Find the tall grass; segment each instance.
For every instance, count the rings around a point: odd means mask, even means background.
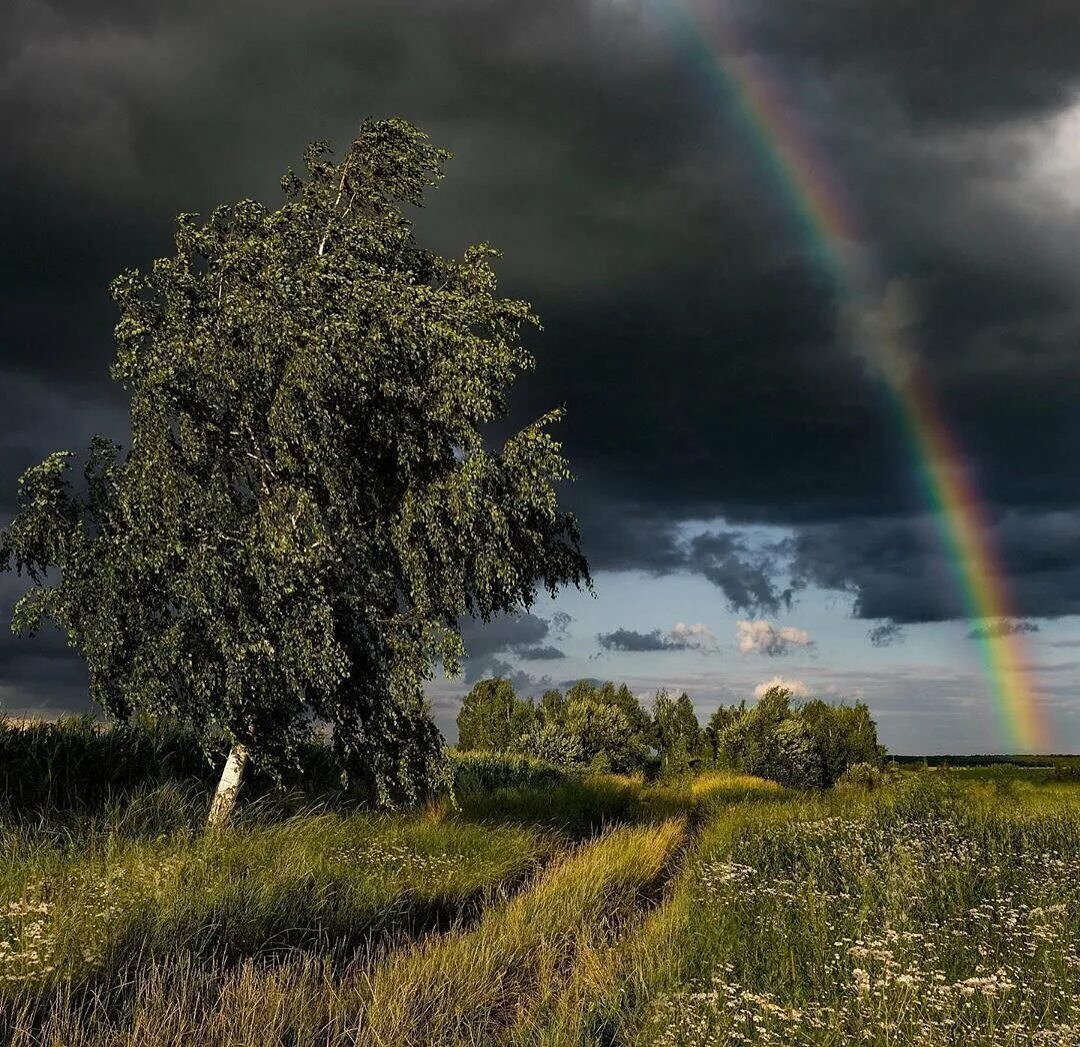
[[[107,727],[89,716],[73,716],[54,722],[40,722],[18,726],[0,715],[0,817],[55,815],[68,810],[81,816],[107,800],[140,788],[144,789],[168,782],[200,783],[209,789],[215,771],[192,733],[172,724],[143,722]]]
[[[269,967],[249,961],[231,969],[196,962],[190,955],[133,969],[125,992],[78,995],[61,989],[47,1014],[38,1013],[26,998],[9,1001],[0,1029],[12,1047],[37,1044],[96,1047],[174,1047],[195,1043],[212,1047],[296,1044],[350,1045],[475,1044],[499,1042],[519,1014],[533,1006],[569,975],[582,948],[615,932],[622,921],[632,919],[643,896],[658,882],[683,833],[682,822],[672,820],[653,827],[616,829],[595,842],[578,847],[550,866],[532,888],[487,909],[478,923],[392,952],[376,965],[365,961],[343,972],[310,953]]]
[[[0,981],[0,1043],[14,1047],[261,1047],[418,1045],[536,1047],[705,1047],[713,1044],[821,1047],[969,1044],[975,1047],[1080,1046],[1080,788],[1043,771],[998,768],[901,772],[873,790],[851,786],[812,796],[734,774],[711,774],[659,786],[611,776],[538,780],[524,767],[485,767],[489,778],[422,812],[388,815],[319,809],[282,820],[273,806],[251,809],[237,827],[213,839],[195,832],[198,797],[172,785],[150,790],[129,805],[105,804],[85,825],[55,829],[20,818],[0,831]],[[115,908],[101,918],[102,896]]]
[[[869,796],[845,790],[826,797],[774,796],[763,803],[716,810],[666,903],[581,972],[585,987],[521,1042],[540,1044],[648,1044],[652,1047],[703,1047],[714,1044],[838,1046],[851,1042],[879,1045],[1058,1045],[1080,1043],[1080,1006],[1074,993],[1080,953],[1080,792],[1006,773],[1004,778],[912,774]]]
[[[0,859],[0,967],[0,995],[14,988],[39,990],[55,983],[94,981],[151,959],[184,953],[227,960],[287,948],[309,948],[338,956],[372,938],[409,934],[453,921],[503,887],[526,876],[554,846],[549,836],[523,826],[479,826],[436,812],[429,814],[312,814],[214,835],[181,831],[150,837],[128,836],[106,830],[82,839],[77,847],[58,847],[31,837],[18,844],[9,830],[7,847]]]

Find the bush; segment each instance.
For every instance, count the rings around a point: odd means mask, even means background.
[[[538,760],[566,769],[583,765],[585,761],[585,753],[580,739],[565,732],[554,721],[541,724],[536,723],[513,743],[511,752],[524,756],[530,756]]]
[[[848,788],[866,791],[873,791],[882,787],[889,778],[889,773],[885,770],[868,762],[859,762],[848,767],[837,779],[834,785],[838,788]]]
[[[567,781],[569,776],[566,770],[546,761],[518,754],[451,750],[449,754],[454,792],[459,795],[475,792],[485,792],[502,788],[528,788],[559,784]]]
[[[830,787],[853,765],[861,763],[877,767],[881,762],[884,750],[877,744],[876,727],[865,704],[837,707],[815,700],[797,708],[791,706],[789,690],[775,687],[765,693],[754,707],[733,707],[714,717],[717,763],[743,772],[772,780],[792,788],[819,789]]]

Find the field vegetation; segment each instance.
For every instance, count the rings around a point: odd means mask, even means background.
[[[850,768],[831,789],[799,790],[736,770],[705,766],[677,776],[574,771],[526,757],[472,751],[453,756],[455,790],[409,810],[375,812],[342,793],[251,791],[231,827],[207,834],[203,826],[214,774],[194,775],[178,755],[184,739],[111,737],[76,722],[19,733],[23,747],[41,761],[50,738],[58,749],[49,792],[7,791],[0,826],[0,1042],[18,1047],[127,1047],[444,1044],[451,1045],[797,1045],[884,1044],[1064,1045],[1080,1043],[1080,935],[1080,785],[1051,766]],[[128,778],[81,800],[77,781],[94,767],[79,751],[129,745]]]

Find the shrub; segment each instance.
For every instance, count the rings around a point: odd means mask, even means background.
[[[754,707],[733,707],[711,721],[716,727],[716,758],[720,764],[795,788],[820,789],[833,785],[848,768],[858,763],[879,766],[884,750],[877,744],[876,727],[863,702],[850,707],[834,706],[815,700],[796,708],[792,708],[790,691],[775,686],[767,691]]]
[[[516,740],[511,747],[511,752],[537,759],[562,768],[569,768],[583,765],[585,761],[584,749],[579,739],[567,733],[555,722],[536,723]]]
[[[566,770],[546,761],[519,754],[487,752],[463,752],[451,750],[449,754],[454,792],[459,795],[474,792],[485,792],[502,788],[530,788],[563,783],[569,778]]]
[[[838,788],[848,788],[869,791],[873,791],[883,786],[889,777],[889,772],[873,764],[865,762],[861,762],[850,765],[836,780],[835,785]]]

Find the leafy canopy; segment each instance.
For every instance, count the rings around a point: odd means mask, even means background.
[[[539,702],[517,696],[509,680],[495,678],[479,681],[465,697],[458,718],[459,748],[515,753],[539,758],[560,766],[631,772],[643,769],[649,761],[654,730],[652,720],[628,686],[582,680],[572,685],[565,694],[554,688],[544,693]]]
[[[532,603],[537,585],[589,584],[574,519],[557,506],[555,483],[570,476],[548,414],[489,451],[481,427],[505,413],[507,388],[532,362],[519,337],[536,319],[527,303],[498,297],[490,246],[471,246],[460,260],[444,259],[418,246],[403,205],[420,205],[449,156],[404,120],[367,121],[344,158],[335,164],[323,143],[308,148],[305,178],[290,173],[281,181],[286,200],[276,211],[249,199],[216,209],[204,223],[188,213],[177,219],[174,255],[118,277],[111,289],[121,313],[112,375],[130,394],[129,450],[95,439],[78,490],[69,482],[70,452],[56,452],[21,478],[19,512],[0,542],[0,566],[17,568],[32,584],[15,611],[13,628],[33,632],[48,618],[64,629],[88,663],[92,696],[110,715],[125,720],[138,710],[175,715],[207,735],[222,732],[268,766],[290,765],[314,717],[331,724],[335,748],[385,801],[420,793],[438,762],[441,741],[422,701],[422,684],[439,658],[452,674],[462,653],[458,620],[467,613],[484,618]]]
[[[796,788],[825,788],[834,784],[850,767],[860,764],[880,766],[885,750],[878,744],[876,726],[864,702],[850,706],[834,706],[817,699],[792,707],[790,690],[772,686],[751,708],[744,705],[717,710],[710,723],[710,736],[715,746],[716,762]]]
[[[653,712],[654,734],[654,744],[660,759],[662,772],[676,776],[690,770],[693,759],[700,759],[703,754],[703,734],[691,700],[684,691],[676,698],[662,690],[656,695]]]
[[[535,721],[535,711],[532,703],[517,696],[509,679],[496,677],[478,681],[464,698],[456,720],[458,731],[458,750],[480,750],[496,752],[507,752],[521,735],[530,730]]]

